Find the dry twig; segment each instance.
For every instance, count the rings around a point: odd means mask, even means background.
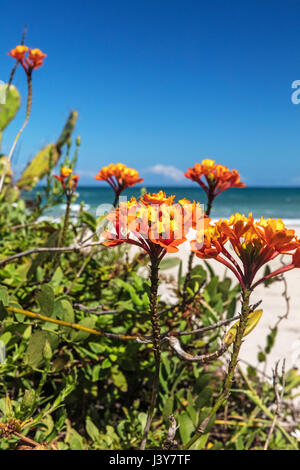
[[[276,408],[272,422],[268,434],[264,447],[264,450],[268,450],[269,445],[270,441],[272,435],[277,421],[280,415],[281,411],[281,406],[283,399],[285,388],[285,359],[283,360],[282,371],[282,388],[280,392],[279,391],[279,379],[278,370],[279,362],[280,361],[276,362],[275,368],[273,371],[273,383],[275,395],[276,404]]]
[[[178,444],[176,440],[175,439],[176,432],[179,427],[180,426],[177,426],[176,420],[173,414],[169,416],[169,419],[171,423],[169,428],[167,438],[163,446],[163,449],[166,450],[172,450],[176,449]]]

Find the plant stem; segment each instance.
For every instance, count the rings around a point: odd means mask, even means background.
[[[136,335],[118,334],[106,332],[87,327],[74,323],[69,322],[62,320],[56,319],[37,313],[10,306],[6,306],[5,308],[8,312],[12,312],[17,314],[21,314],[27,317],[59,325],[71,328],[77,330],[86,332],[90,334],[94,334],[99,336],[103,336],[114,339],[123,340],[140,340],[141,338],[140,336]],[[144,338],[147,342],[151,342],[151,339]]]
[[[58,238],[57,247],[59,248],[66,245],[65,244],[65,243],[67,231],[70,215],[70,209],[72,196],[67,193],[66,194],[67,201],[66,204],[66,209],[64,217],[63,227],[59,234]],[[56,253],[53,264],[53,271],[55,271],[59,265],[60,253]]]
[[[64,219],[63,227],[59,241],[58,247],[65,246],[66,237],[67,231],[70,215],[71,199],[71,195],[67,195],[67,201],[65,214]]]
[[[207,208],[205,213],[209,218],[210,214],[211,211],[214,198],[213,192],[211,190],[209,194],[208,193]]]
[[[33,71],[28,71],[27,73],[26,71],[27,77],[27,98],[26,113],[25,120],[23,124],[19,130],[13,142],[13,144],[8,155],[6,163],[2,171],[2,174],[0,180],[0,194],[2,191],[6,174],[11,160],[16,146],[19,139],[22,133],[27,125],[29,121],[32,104],[32,77],[31,72]]]
[[[249,300],[251,291],[248,289],[244,289],[242,295],[242,306],[239,324],[238,325],[235,339],[233,344],[233,348],[227,374],[223,383],[222,390],[213,407],[209,415],[199,427],[194,435],[190,440],[185,447],[186,449],[190,449],[193,444],[213,425],[215,418],[217,412],[224,402],[229,397],[235,371],[238,361],[238,357],[243,340],[243,336],[247,325],[247,321],[250,311]]]
[[[185,308],[185,306],[187,298],[187,288],[190,282],[191,278],[193,263],[194,258],[195,254],[192,250],[189,256],[187,272],[184,283],[183,290],[183,296],[182,303]],[[214,198],[212,191],[208,194],[207,204],[207,208],[205,212],[205,214],[209,217],[212,207],[212,205]]]
[[[191,251],[189,257],[188,263],[187,272],[184,283],[183,290],[183,294],[182,303],[184,307],[185,307],[187,299],[188,291],[187,293],[187,288],[189,284],[190,283],[192,270],[193,262],[195,254],[193,251]]]
[[[155,361],[155,371],[153,379],[152,387],[151,400],[141,443],[140,450],[144,450],[146,446],[147,438],[150,428],[153,416],[158,393],[159,385],[160,360],[161,354],[160,345],[161,339],[160,335],[159,316],[157,310],[157,300],[158,282],[159,262],[156,257],[151,257],[151,272],[150,309],[151,319],[153,335],[153,346]]]
[[[117,207],[119,202],[120,192],[116,192],[115,195],[115,197],[113,205],[115,208]]]
[[[14,431],[14,435],[23,441],[34,447],[37,447],[41,445],[37,442],[29,438],[28,437],[21,434],[16,431]]]

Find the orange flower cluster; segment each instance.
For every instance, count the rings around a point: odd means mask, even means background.
[[[215,161],[210,159],[204,159],[201,164],[197,162],[193,168],[189,168],[185,175],[188,178],[198,183],[207,194],[209,197],[214,198],[222,192],[233,187],[245,187],[244,183],[240,181],[240,176],[237,170],[229,170],[226,166],[219,164],[215,164]]]
[[[119,163],[115,164],[111,164],[102,168],[94,178],[100,181],[107,181],[113,189],[118,197],[122,191],[129,187],[133,186],[138,183],[143,181],[143,178],[140,178],[137,170],[129,168],[126,165]]]
[[[108,220],[113,223],[114,233],[105,231],[102,235],[106,240],[103,245],[110,246],[116,246],[126,242],[127,243],[138,246],[145,250],[152,258],[154,257],[160,261],[167,252],[173,253],[178,251],[178,246],[186,240],[186,234],[191,227],[195,228],[200,226],[200,223],[207,224],[209,219],[204,216],[202,209],[199,204],[185,200],[173,203],[175,196],[168,197],[161,190],[159,193],[149,194],[145,194],[138,200],[132,197],[130,201],[120,203],[118,208],[107,216]]]
[[[243,288],[253,288],[264,280],[282,273],[296,267],[300,267],[300,241],[295,235],[295,230],[288,230],[280,219],[261,219],[255,223],[251,213],[248,217],[238,214],[233,215],[227,220],[221,219],[213,225],[209,225],[204,231],[197,231],[196,240],[191,242],[191,247],[198,257],[204,259],[213,258],[225,265],[236,275]],[[254,279],[258,271],[263,265],[282,254],[287,254],[292,256],[292,262],[288,265],[281,268],[269,274],[253,284]],[[231,255],[225,246],[228,242],[241,263],[241,264]]]
[[[71,168],[62,167],[59,176],[57,175],[53,175],[54,178],[61,182],[63,189],[67,192],[71,194],[73,194],[76,189],[78,184],[79,176],[76,174],[72,175],[73,171]]]
[[[10,56],[14,58],[19,61],[23,61],[25,57],[27,50],[28,52],[28,47],[23,45],[19,45],[15,47],[17,48],[11,50],[8,54]]]
[[[19,62],[20,62],[26,72],[30,72],[34,69],[40,68],[43,64],[43,60],[47,57],[39,48],[30,49],[26,46],[22,45],[18,45],[16,48],[11,50],[8,54]],[[28,52],[28,56],[26,57],[27,52]]]

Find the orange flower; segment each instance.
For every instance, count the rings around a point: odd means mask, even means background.
[[[37,48],[33,49],[29,49],[27,46],[19,45],[15,47],[17,48],[11,50],[8,54],[20,62],[27,73],[31,73],[33,69],[39,68],[43,63],[44,58],[48,56],[39,49]],[[28,50],[28,57],[25,56]]]
[[[10,56],[14,58],[19,61],[23,61],[24,58],[27,51],[28,51],[28,47],[23,45],[19,45],[15,47],[17,48],[11,50],[8,54]]]
[[[76,174],[72,175],[73,171],[71,168],[62,167],[60,172],[60,176],[56,175],[53,175],[53,177],[60,181],[65,191],[71,194],[76,190],[78,184],[79,176]],[[66,182],[68,183],[66,186]],[[68,190],[67,188],[68,185]]]
[[[300,268],[300,248],[298,248],[294,254],[293,257],[293,262],[294,266]]]
[[[114,233],[105,231],[102,235],[106,238],[104,245],[109,246],[115,246],[126,242],[138,246],[146,251],[152,258],[155,257],[160,261],[167,252],[173,253],[178,251],[178,246],[186,240],[186,235],[196,218],[194,212],[197,212],[197,219],[199,223],[210,220],[205,217],[200,206],[195,204],[190,203],[191,209],[187,210],[188,201],[186,200],[182,203],[173,203],[175,196],[167,198],[165,194],[161,192],[157,194],[145,194],[138,200],[132,197],[130,201],[120,203],[118,208],[108,215],[108,220],[114,224]]]
[[[163,204],[172,205],[175,198],[174,194],[173,196],[167,197],[165,193],[162,191],[158,192],[160,193],[155,193],[149,194],[145,193],[143,197],[143,204],[148,205],[154,204],[161,205]]]
[[[244,183],[240,181],[240,176],[237,170],[229,170],[226,166],[219,164],[215,164],[215,161],[210,159],[204,159],[201,164],[197,162],[193,168],[189,168],[185,175],[188,178],[198,183],[210,198],[214,198],[222,192],[233,187],[245,187]]]
[[[27,64],[29,68],[34,69],[41,67],[43,65],[43,61],[47,56],[47,55],[43,53],[40,49],[36,48],[34,49],[30,49],[29,51],[29,55],[28,59],[25,59],[26,63]]]
[[[69,181],[69,188],[72,192],[73,193],[76,189],[78,184],[79,178],[80,177],[76,174],[75,174],[73,175],[72,175]]]
[[[63,167],[61,169],[60,176],[63,178],[67,178],[72,174],[73,170],[69,168]]]
[[[143,178],[140,178],[137,170],[126,167],[126,165],[119,163],[115,164],[111,164],[102,168],[94,178],[100,181],[107,181],[113,189],[117,197],[127,188],[133,186],[138,183],[143,181]]]
[[[295,230],[288,230],[280,219],[261,219],[255,223],[251,213],[248,217],[237,213],[227,220],[221,219],[213,225],[209,225],[206,229],[197,232],[196,240],[191,242],[191,247],[198,257],[204,259],[213,258],[225,265],[236,275],[243,288],[247,288],[252,289],[264,280],[282,273],[296,267],[300,267],[300,241],[295,235]],[[282,254],[293,255],[292,263],[277,270],[269,274],[253,284],[254,279],[258,271],[263,265]],[[231,247],[241,263],[241,265],[229,252],[225,245],[228,243]]]

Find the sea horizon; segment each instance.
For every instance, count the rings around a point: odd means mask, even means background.
[[[215,199],[211,213],[212,219],[227,218],[232,214],[238,212],[247,215],[251,212],[255,218],[281,218],[289,225],[295,225],[300,226],[300,187],[258,187],[251,186],[244,188],[234,188],[222,193]],[[166,186],[148,185],[138,185],[123,191],[122,196],[128,197],[140,197],[141,189],[145,187],[149,192],[157,192],[162,189],[169,195],[174,194],[177,200],[184,198],[206,205],[206,196],[202,189],[197,186],[182,186],[170,185]],[[109,204],[113,202],[114,198],[114,193],[110,187],[89,185],[91,186],[83,185],[77,188],[78,197],[73,207],[73,213],[77,213],[81,203],[85,203],[85,209],[96,215],[96,208],[101,204]],[[51,216],[55,215],[58,216],[62,214],[64,210],[64,206],[62,203],[58,208],[53,208],[45,214]],[[28,197],[32,197],[36,192],[41,191],[41,187],[36,187]]]

